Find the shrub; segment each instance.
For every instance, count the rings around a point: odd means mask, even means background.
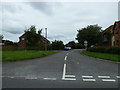
[[[100,46],[96,47],[91,47],[87,49],[87,51],[94,52],[107,53],[116,54],[120,54],[120,47],[103,47]]]
[[[91,47],[87,49],[88,51],[95,52],[99,52],[104,53],[105,51],[105,47],[97,46],[99,47]]]
[[[110,48],[106,48],[105,52],[108,53],[116,54],[120,54],[120,47],[108,47]]]

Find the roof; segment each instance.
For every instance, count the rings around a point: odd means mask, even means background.
[[[113,29],[114,25],[112,25],[110,26],[103,31],[102,32],[102,33],[106,33],[105,32],[110,30]]]
[[[19,38],[25,37],[26,32],[25,34],[24,32],[24,34],[22,34]],[[50,42],[49,40],[42,36],[40,37],[44,39],[45,39]]]
[[[116,21],[114,24],[113,31],[117,23],[120,27],[120,21]]]

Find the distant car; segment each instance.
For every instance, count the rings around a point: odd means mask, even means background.
[[[71,50],[71,47],[65,47],[64,50]]]

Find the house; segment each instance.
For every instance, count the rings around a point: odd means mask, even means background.
[[[103,31],[102,32],[102,46],[112,46],[112,35],[113,29],[113,25],[110,26]]]
[[[120,21],[116,21],[114,24],[113,31],[112,44],[112,46],[120,46]]]
[[[25,37],[26,39],[26,34],[25,33],[19,37],[19,39],[18,46],[22,48],[24,48],[26,46]],[[51,42],[44,37],[42,35],[38,42],[38,45],[45,45],[47,41],[47,44],[51,44],[49,43]]]
[[[112,25],[105,29],[102,33],[103,41],[102,42],[102,46],[120,46],[120,21],[117,21],[113,24],[115,25]]]

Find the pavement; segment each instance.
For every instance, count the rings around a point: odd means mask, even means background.
[[[2,63],[2,77],[1,75],[2,81],[2,87],[5,88],[119,88],[120,84],[120,75],[119,71],[120,63],[111,62],[100,59],[98,59],[86,56],[80,54],[81,51],[84,51],[81,49],[74,49],[76,50],[62,51],[59,53],[52,55],[46,57],[28,60],[23,61],[11,62],[6,62]]]

